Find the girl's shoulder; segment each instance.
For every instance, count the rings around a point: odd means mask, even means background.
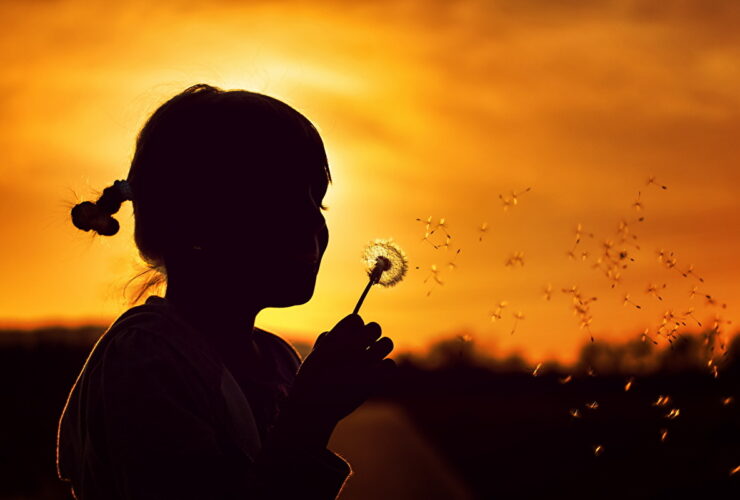
[[[160,361],[187,365],[198,372],[204,378],[219,381],[221,374],[221,364],[218,356],[210,344],[189,325],[171,311],[164,300],[156,296],[152,296],[143,304],[132,307],[119,316],[102,336],[96,350],[114,351],[118,356],[124,356],[133,361],[146,359],[147,356],[160,357]],[[151,346],[148,350],[141,347]]]

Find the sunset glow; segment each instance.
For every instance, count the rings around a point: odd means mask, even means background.
[[[390,288],[375,287],[363,304],[363,319],[378,322],[400,350],[423,350],[433,341],[463,333],[492,353],[521,352],[537,373],[541,359],[573,360],[583,342],[641,337],[664,344],[673,323],[695,332],[718,321],[726,335],[735,333],[740,301],[738,251],[740,218],[737,136],[740,129],[740,5],[699,3],[575,3],[555,9],[544,0],[527,2],[419,2],[207,2],[22,2],[0,4],[5,26],[0,41],[4,61],[0,137],[4,159],[0,190],[1,273],[0,316],[1,323],[112,321],[128,307],[121,290],[141,266],[133,240],[133,210],[129,202],[115,215],[122,227],[115,237],[94,237],[73,227],[69,213],[75,202],[94,199],[115,180],[126,178],[137,132],[159,104],[190,85],[202,82],[228,89],[243,88],[280,98],[307,116],[323,136],[334,181],[324,198],[329,236],[313,299],[305,305],[260,312],[256,325],[290,338],[312,341],[350,312],[367,281],[359,251],[373,238],[393,238],[408,254],[408,271],[402,283]],[[593,455],[610,454],[598,444]]]

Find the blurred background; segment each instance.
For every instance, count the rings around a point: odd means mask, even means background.
[[[363,319],[378,322],[394,341],[400,379],[339,425],[331,445],[356,468],[341,498],[527,498],[542,495],[577,498],[654,498],[676,492],[715,493],[740,491],[740,432],[737,331],[740,223],[736,137],[740,126],[740,5],[731,1],[403,1],[161,2],[126,2],[63,1],[1,2],[0,146],[4,155],[0,188],[0,320],[1,392],[5,406],[0,419],[0,498],[68,498],[66,488],[54,478],[55,428],[67,394],[94,342],[130,304],[126,282],[143,268],[134,245],[132,207],[126,202],[117,216],[122,228],[113,238],[95,237],[72,226],[69,209],[80,201],[97,199],[102,189],[127,175],[137,133],[150,113],[172,96],[196,82],[261,92],[283,100],[307,116],[323,136],[334,181],[324,199],[330,236],[312,300],[303,306],[261,311],[256,325],[285,337],[305,355],[317,336],[351,311],[367,280],[359,257],[368,241],[392,236],[410,257],[407,277],[392,289],[373,288],[362,308]]]

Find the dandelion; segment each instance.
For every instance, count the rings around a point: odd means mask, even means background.
[[[390,287],[395,285],[403,279],[408,267],[408,260],[404,251],[390,238],[388,239],[376,239],[370,242],[366,247],[362,255],[362,261],[366,267],[366,271],[369,277],[369,281],[362,294],[353,312],[354,314],[358,314],[360,308],[370,288],[374,284],[379,284],[385,287]]]

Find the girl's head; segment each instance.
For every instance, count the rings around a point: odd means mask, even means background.
[[[135,216],[135,241],[142,259],[168,283],[204,293],[223,292],[254,301],[258,296],[258,307],[283,307],[306,302],[312,296],[317,271],[328,242],[328,231],[321,210],[326,210],[321,201],[331,180],[326,153],[318,132],[304,116],[287,104],[268,96],[243,90],[225,91],[207,84],[197,84],[188,88],[159,107],[148,120],[138,135],[135,152],[127,179]],[[72,210],[73,223],[80,228],[111,236],[118,231],[118,224],[110,215],[118,210],[123,199],[118,183],[105,189],[98,201],[78,204]],[[150,280],[133,301],[140,299],[155,280]]]

